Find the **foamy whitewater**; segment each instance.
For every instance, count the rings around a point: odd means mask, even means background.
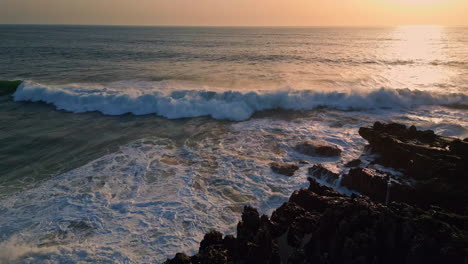
[[[294,190],[307,186],[308,169],[319,162],[334,172],[346,172],[345,163],[359,157],[366,163],[372,158],[364,154],[366,142],[358,134],[359,127],[369,125],[376,121],[397,122],[432,130],[441,135],[468,138],[468,29],[431,27],[371,28],[214,28],[51,26],[0,26],[0,80],[24,80],[14,94],[0,97],[0,263],[161,263],[178,252],[195,253],[205,232],[214,229],[233,235],[244,205],[252,205],[267,215],[287,200]],[[318,140],[335,144],[343,150],[341,158],[320,158],[301,155],[293,147],[304,140]],[[273,173],[268,165],[274,161],[285,162],[306,161],[292,178]],[[317,179],[347,195],[351,192],[340,185],[340,180]]]
[[[109,115],[119,115],[130,113],[137,115],[156,114],[170,119],[205,116],[209,116],[216,119],[224,119],[238,121],[246,120],[258,111],[277,109],[292,110],[309,110],[319,107],[326,107],[344,110],[359,110],[383,108],[409,108],[424,105],[459,105],[468,102],[468,95],[461,93],[449,93],[402,89],[388,89],[382,88],[377,90],[340,92],[335,91],[321,92],[311,90],[247,91],[217,91],[206,90],[202,87],[192,90],[178,90],[179,85],[168,82],[149,83],[145,82],[119,82],[106,85],[80,85],[46,86],[29,82],[23,82],[14,94],[14,101],[44,102],[55,105],[57,109],[78,113],[96,111]]]

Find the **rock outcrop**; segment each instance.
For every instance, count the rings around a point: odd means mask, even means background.
[[[438,136],[431,131],[419,131],[415,128],[397,124],[384,124],[376,122],[372,127],[361,128],[359,132],[369,143],[372,152],[378,157],[365,168],[359,160],[345,165],[351,168],[347,174],[342,176],[343,185],[364,195],[348,197],[318,183],[313,178],[309,178],[310,188],[295,191],[287,202],[273,212],[270,218],[264,215],[260,216],[256,209],[246,206],[237,227],[237,237],[230,235],[224,236],[215,230],[207,233],[200,245],[199,252],[192,257],[179,252],[173,259],[167,260],[166,264],[201,264],[298,263],[328,264],[351,263],[368,264],[413,263],[468,263],[468,175],[467,171],[468,141]],[[328,146],[323,149],[312,143],[304,143],[297,146],[296,150],[307,155],[320,155],[328,157],[340,155],[341,149]],[[309,175],[324,179],[329,183],[340,176],[319,164],[309,168]],[[391,170],[384,169],[381,165],[394,168],[400,172],[393,175]]]
[[[389,195],[389,200],[408,203],[423,208],[435,205],[460,213],[468,213],[468,144],[467,140],[462,141],[458,139],[439,136],[432,131],[419,131],[413,126],[408,128],[400,124],[384,124],[377,122],[371,127],[362,127],[359,131],[360,135],[368,141],[372,152],[379,155],[374,163],[394,168],[402,172],[403,176],[395,176],[388,173],[380,173],[374,169],[366,168],[359,168],[351,169],[349,174],[343,176],[342,184],[348,188],[369,196],[373,199],[381,202],[386,200],[386,196]],[[399,179],[399,181],[393,181],[389,190],[387,186],[388,178]]]
[[[339,174],[331,171],[320,164],[317,164],[308,169],[309,176],[310,175],[316,178],[321,179],[327,182],[332,183],[337,180],[338,180],[339,176]]]
[[[283,163],[274,162],[269,164],[273,172],[280,174],[287,176],[293,176],[294,174],[299,168],[297,165],[293,164]]]
[[[424,180],[443,177],[448,181],[453,182],[466,183],[468,178],[467,168],[468,164],[468,142],[453,138],[438,136],[432,130],[419,131],[413,126],[407,128],[405,125],[393,123],[387,124],[377,122],[371,127],[360,127],[359,134],[368,141],[373,152],[382,155],[376,162],[394,168],[404,169],[407,176],[420,180]]]
[[[307,141],[305,142],[299,143],[295,148],[296,151],[302,154],[310,156],[329,157],[333,157],[340,156],[342,151],[338,146],[329,143],[318,141]]]
[[[250,207],[245,207],[242,218],[237,227],[237,237],[228,235],[224,237],[218,231],[212,231],[206,234],[196,255],[190,257],[180,253],[165,263],[170,264],[208,263],[212,264],[231,263],[358,263],[366,264],[407,263],[466,263],[468,259],[468,218],[448,213],[436,208],[426,211],[404,204],[392,203],[388,206],[374,202],[364,197],[346,197],[327,187],[322,186],[309,177],[310,184],[309,188],[295,191],[288,201],[275,211],[270,218],[259,215],[257,211]]]
[[[362,194],[370,197],[375,201],[385,203],[392,201],[403,202],[412,202],[416,203],[415,189],[412,185],[399,183],[390,179],[390,175],[385,173],[379,172],[373,169],[367,168],[354,168],[349,171],[349,173],[344,175],[341,184],[351,190],[356,190]]]

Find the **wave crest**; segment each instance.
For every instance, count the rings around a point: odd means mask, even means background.
[[[308,110],[320,107],[326,107],[344,110],[357,110],[387,108],[400,109],[423,105],[464,105],[468,100],[468,95],[457,93],[441,93],[417,90],[403,89],[381,89],[364,92],[347,92],[302,90],[252,91],[245,92],[237,91],[213,91],[205,89],[185,89],[181,87],[173,87],[167,82],[120,82],[103,85],[82,85],[74,84],[63,86],[48,86],[30,82],[23,82],[14,94],[14,101],[44,102],[55,105],[57,109],[78,113],[84,112],[97,111],[107,115],[119,115],[130,113],[137,115],[156,114],[170,119],[205,116],[211,116],[212,118],[239,121],[248,119],[257,111],[276,109],[297,110]]]

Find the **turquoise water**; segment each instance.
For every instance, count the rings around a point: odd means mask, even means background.
[[[435,27],[363,28],[222,28],[164,27],[44,26],[0,25],[0,80],[24,80],[14,94],[0,96],[0,262],[23,263],[158,263],[180,251],[193,252],[206,231],[213,228],[233,233],[243,204],[251,204],[267,214],[287,199],[293,190],[307,185],[307,166],[302,166],[294,177],[288,178],[272,173],[268,164],[273,161],[322,163],[337,172],[346,170],[343,164],[361,155],[366,143],[357,133],[359,127],[380,120],[413,124],[422,129],[431,129],[440,134],[463,138],[468,136],[468,29]],[[294,151],[295,144],[304,140],[321,140],[338,145],[344,151],[341,159],[324,159],[302,156]],[[75,229],[73,223],[81,221],[87,228]],[[345,192],[336,181],[333,186]]]

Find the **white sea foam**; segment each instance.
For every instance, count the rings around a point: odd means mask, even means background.
[[[358,135],[358,128],[376,120],[390,121],[395,118],[401,118],[420,127],[431,127],[437,122],[443,125],[442,121],[466,120],[466,114],[457,110],[440,109],[434,119],[420,120],[427,110],[435,111],[423,108],[408,115],[385,110],[369,112],[318,111],[290,120],[271,118],[262,118],[233,123],[210,129],[210,133],[190,138],[182,145],[169,139],[159,138],[142,139],[121,147],[118,152],[104,156],[86,165],[44,182],[36,187],[10,196],[0,201],[0,250],[0,262],[13,263],[160,263],[177,252],[194,253],[205,232],[211,229],[217,229],[225,233],[235,234],[235,228],[243,205],[249,204],[259,209],[261,213],[269,214],[290,196],[294,190],[307,186],[308,168],[319,162],[335,172],[344,171],[344,164],[360,156],[367,142]],[[296,152],[293,146],[305,140],[322,140],[338,145],[343,151],[341,158],[323,158],[306,156]],[[293,177],[287,177],[273,173],[269,167],[270,161],[295,162],[306,159],[311,165],[302,165]],[[347,191],[334,182],[321,181],[343,192]],[[75,227],[72,223],[87,223],[82,227]],[[467,133],[458,129],[446,133]]]
[[[211,87],[189,86],[174,82],[137,82],[123,81],[104,85],[78,84],[49,86],[30,82],[23,82],[14,94],[14,101],[22,101],[43,102],[55,105],[59,109],[78,113],[82,112],[97,111],[109,115],[119,115],[129,113],[137,115],[155,114],[171,119],[204,116],[210,116],[216,119],[223,119],[240,121],[248,119],[254,113],[258,111],[274,109],[307,110],[319,107],[326,107],[347,110],[389,108],[398,109],[424,105],[439,105],[466,104],[468,100],[468,95],[460,93],[446,93],[405,89],[382,89],[366,91],[322,91],[289,89],[285,90],[229,91]]]
[[[14,263],[73,263],[83,261],[109,263],[160,263],[180,250],[192,254],[206,231],[214,229],[233,234],[243,205],[249,204],[268,214],[286,200],[294,190],[307,186],[307,166],[302,166],[293,178],[273,173],[268,164],[273,161],[295,162],[302,159],[314,163],[342,164],[358,155],[364,142],[358,135],[356,126],[334,128],[305,120],[294,123],[261,119],[232,124],[228,131],[199,140],[186,142],[185,146],[176,146],[171,140],[157,139],[144,139],[122,147],[119,152],[105,156],[84,166],[47,181],[35,188],[12,196],[0,202],[0,245],[11,247],[15,252],[0,252],[0,257]],[[297,153],[292,149],[297,142],[315,138],[336,144],[344,149],[343,159],[306,157]],[[85,227],[75,228],[72,223],[85,222]]]

